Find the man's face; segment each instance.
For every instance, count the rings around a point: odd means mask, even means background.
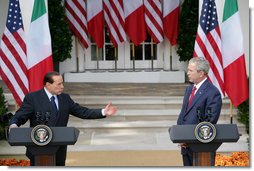
[[[59,76],[54,76],[51,78],[55,81],[51,84],[48,82],[46,83],[46,87],[48,91],[54,95],[60,95],[63,91],[64,90],[63,79],[61,75]]]
[[[188,68],[187,75],[189,79],[189,81],[195,84],[199,83],[202,79],[203,75],[203,72],[201,71],[197,71],[196,63],[189,63]]]

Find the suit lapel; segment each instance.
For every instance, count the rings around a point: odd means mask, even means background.
[[[44,89],[42,89],[41,92],[41,97],[40,95],[41,99],[41,102],[42,106],[45,106],[45,109],[43,110],[47,111],[51,111],[52,110],[51,107],[49,99]]]
[[[200,87],[196,93],[192,101],[192,102],[186,112],[187,114],[188,112],[194,105],[198,100],[200,97],[201,99],[201,97],[205,92],[207,87],[208,81],[207,79]],[[192,87],[193,89],[193,86]],[[190,94],[189,95],[190,97]],[[188,101],[187,102],[188,104]]]
[[[58,108],[59,112],[58,117],[62,112],[61,111],[63,108],[63,102],[61,96],[62,95],[57,95],[58,101]]]
[[[188,104],[188,103],[192,89],[193,89],[194,84],[191,86],[189,86],[185,94],[183,103],[185,104],[183,104],[185,111],[185,116],[188,112],[188,108],[187,110]]]

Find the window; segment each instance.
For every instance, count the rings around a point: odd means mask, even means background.
[[[135,55],[135,61],[136,60],[157,60],[157,47],[155,43],[151,41],[151,38],[148,33],[147,36],[147,38],[143,43],[138,46],[134,46],[135,52],[135,53],[134,55],[133,53],[133,43],[129,44],[131,45],[130,51],[131,57],[130,55],[130,60],[133,60],[133,54],[134,56]],[[150,45],[152,44],[153,46]],[[152,47],[154,48],[151,48]]]
[[[110,40],[109,33],[106,27],[105,28],[105,34],[104,41],[105,39],[104,46],[104,47],[100,49],[98,49],[95,42],[94,42],[91,37],[91,57],[92,61],[96,61],[98,55],[98,60],[101,61],[111,61],[115,60],[115,57],[117,60],[117,54],[118,48],[115,48],[111,42]]]

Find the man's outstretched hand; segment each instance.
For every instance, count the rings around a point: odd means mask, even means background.
[[[104,112],[106,116],[110,116],[115,115],[117,111],[117,107],[113,106],[111,102],[104,108]]]

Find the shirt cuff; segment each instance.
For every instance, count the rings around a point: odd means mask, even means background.
[[[101,110],[102,116],[106,116],[105,111],[105,109],[103,109]]]

